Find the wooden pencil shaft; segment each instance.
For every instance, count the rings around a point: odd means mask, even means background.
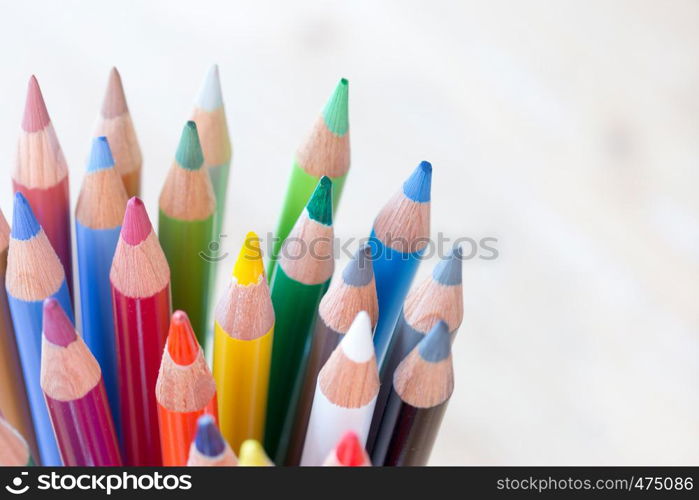
[[[386,409],[386,415],[382,423],[374,451],[371,455],[373,465],[396,466],[423,466],[427,464],[449,400],[430,408],[416,408],[401,400],[396,392],[392,389]]]
[[[124,463],[128,466],[160,466],[162,462],[155,389],[159,367],[170,321],[170,291],[168,286],[150,297],[134,298],[125,295],[115,288],[112,281],[112,294],[119,381],[121,433],[124,453]]]
[[[211,273],[210,268],[212,264],[199,254],[207,251],[213,233],[214,215],[203,220],[189,221],[180,220],[169,217],[160,210],[159,221],[159,239],[170,268],[174,271],[171,276],[172,303],[174,308],[186,311],[198,340],[201,346],[207,345],[206,338],[208,327],[208,317],[210,282]]]
[[[299,465],[311,412],[317,382],[318,374],[332,353],[339,344],[344,335],[337,332],[325,324],[324,320],[319,316],[316,320],[311,344],[305,369],[303,373],[302,383],[295,412],[290,412],[287,418],[292,418],[292,426],[285,426],[285,432],[280,439],[280,450],[278,454],[285,457],[282,463],[286,465]]]
[[[272,355],[265,436],[265,447],[269,455],[275,458],[286,417],[292,403],[293,389],[299,382],[303,367],[303,354],[309,340],[318,305],[323,294],[327,289],[329,281],[316,285],[305,285],[289,278],[281,266],[277,266],[271,287],[271,293],[276,317],[275,332]]]

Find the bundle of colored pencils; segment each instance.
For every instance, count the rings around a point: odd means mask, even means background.
[[[333,220],[350,166],[348,81],[342,78],[295,156],[266,276],[259,236],[248,232],[233,268],[231,281],[221,297],[213,297],[216,263],[206,252],[219,243],[224,219],[244,224],[244,212],[229,218],[225,206],[232,153],[217,65],[211,67],[197,96],[191,119],[184,126],[171,167],[161,183],[156,234],[141,195],[142,156],[119,71],[111,69],[75,212],[76,249],[72,249],[68,168],[35,76],[30,78],[12,184],[15,195],[11,229],[0,212],[0,276],[6,284],[0,293],[0,465],[149,466],[234,466],[305,465],[347,466],[426,465],[454,386],[450,346],[463,318],[460,248],[454,248],[425,280],[410,289],[429,239],[432,166],[423,160],[385,205],[373,222],[368,243],[360,246],[346,268],[335,273]],[[78,290],[73,294],[72,253],[77,255]],[[77,330],[73,315],[73,305],[81,311]]]

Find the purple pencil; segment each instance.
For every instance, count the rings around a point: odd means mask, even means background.
[[[84,342],[77,334],[71,322],[56,299],[50,298],[43,302],[43,328],[41,370],[41,385],[63,463],[67,466],[122,466],[113,420],[110,411],[100,367]]]

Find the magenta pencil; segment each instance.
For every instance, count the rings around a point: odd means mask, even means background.
[[[67,466],[121,466],[122,462],[113,422],[99,365],[84,342],[77,334],[72,324],[56,299],[50,298],[44,301],[41,371],[41,385],[63,463]]]

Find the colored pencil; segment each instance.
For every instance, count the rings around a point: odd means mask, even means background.
[[[402,362],[394,373],[391,392],[372,458],[374,465],[401,466],[423,466],[427,463],[445,411],[454,386],[453,366],[451,352],[451,336],[448,325],[443,321],[439,321]]]
[[[18,143],[17,161],[12,180],[14,192],[20,192],[27,198],[38,221],[45,232],[63,267],[71,298],[73,293],[70,215],[70,205],[68,171],[65,159],[52,124],[37,80],[33,75],[29,81],[21,133]]]
[[[123,88],[121,77],[117,69],[113,67],[110,72],[107,86],[102,105],[101,112],[96,125],[95,136],[106,136],[109,142],[115,162],[115,167],[122,180],[128,197],[139,196],[140,192],[142,157],[141,152]]]
[[[372,453],[391,390],[393,375],[398,366],[402,361],[435,325],[440,319],[446,322],[453,339],[463,319],[462,264],[462,256],[460,247],[454,247],[450,253],[436,265],[432,273],[409,292],[383,362],[380,367],[381,386],[367,443],[367,450]]]
[[[186,466],[190,445],[195,436],[198,418],[205,413],[217,418],[216,387],[213,377],[206,363],[202,349],[198,343],[186,313],[179,310],[173,313],[156,385],[156,394],[163,461],[163,466]]]
[[[298,401],[295,412],[289,412],[286,419],[293,418],[293,425],[285,425],[285,432],[281,439],[279,455],[284,455],[283,451],[286,442],[290,441],[285,461],[285,465],[298,465],[302,452],[315,391],[318,373],[337,346],[359,312],[368,311],[373,331],[378,315],[378,307],[371,255],[371,248],[367,245],[362,245],[340,275],[335,278],[320,303]]]
[[[155,387],[162,354],[168,330],[170,317],[170,271],[167,261],[154,232],[142,201],[137,198],[131,198],[127,205],[121,232],[110,272],[118,369],[121,432],[124,463],[129,466],[157,466],[162,464]]]
[[[83,338],[100,365],[107,392],[116,429],[120,429],[117,370],[111,292],[109,277],[112,261],[118,240],[127,201],[126,191],[116,169],[107,138],[99,137],[93,139],[85,177],[78,199],[75,215],[75,220]]]
[[[318,305],[322,296],[326,290],[333,271],[332,183],[328,177],[322,177],[281,251],[279,265],[275,267],[271,283],[271,295],[276,318],[275,332],[273,344],[265,434],[265,446],[271,457],[277,457],[277,450],[287,413],[291,410],[290,405],[295,399],[293,392],[298,380],[299,386],[303,365],[303,355],[309,340]]]
[[[322,466],[345,466],[349,467],[364,466],[371,466],[371,462],[366,451],[362,445],[358,436],[354,431],[347,431],[340,440],[337,445],[328,455]]]
[[[24,438],[0,412],[0,466],[30,466],[34,465],[28,444]]]
[[[253,466],[257,467],[264,466],[274,466],[274,463],[269,458],[259,441],[252,439],[250,439],[243,442],[241,446],[238,461],[238,466]]]
[[[38,452],[21,365],[14,332],[7,294],[4,286],[0,286],[0,409],[5,412],[5,416],[10,425],[16,428],[20,434],[26,437],[32,456],[38,456]],[[1,210],[0,212],[0,282],[4,284],[6,278],[8,249],[10,234],[10,228]]]
[[[246,236],[233,270],[231,283],[216,307],[214,329],[213,370],[219,393],[219,410],[221,431],[230,445],[237,450],[245,439],[263,439],[275,318],[268,286],[265,277],[259,238],[253,231]]]
[[[430,197],[432,168],[430,163],[423,161],[405,182],[402,189],[392,197],[380,212],[374,222],[370,238],[370,243],[374,252],[374,269],[380,313],[374,336],[377,358],[381,364],[406,295],[417,270],[430,234]]]
[[[333,182],[334,189],[333,202],[333,212],[337,209],[350,165],[349,121],[348,116],[348,80],[341,78],[305,141],[296,152],[273,246],[269,267],[269,274],[271,279],[282,244],[292,230],[298,218],[302,213],[308,199],[321,177],[328,176]]]
[[[76,332],[71,322],[56,299],[50,298],[43,302],[43,330],[41,368],[41,385],[64,465],[69,466],[122,466],[117,438],[99,365],[80,336]]]
[[[73,318],[70,297],[63,268],[45,233],[39,224],[26,198],[20,193],[15,193],[13,219],[10,237],[6,278],[6,289],[31,412],[39,451],[38,462],[46,466],[56,466],[62,463],[40,385],[41,335],[43,312],[42,306],[43,300],[49,297],[57,298],[70,318]]]
[[[237,465],[237,458],[229,445],[223,437],[216,425],[214,418],[210,414],[205,414],[198,418],[195,437],[191,444],[187,466],[233,466]]]
[[[173,308],[187,311],[200,344],[206,347],[207,317],[209,299],[210,261],[201,257],[200,252],[205,252],[212,241],[216,202],[210,178],[206,170],[202,168],[204,162],[196,124],[189,120],[184,127],[174,161],[170,169],[160,195],[159,206],[159,238],[170,268],[174,270],[171,283]]]
[[[215,240],[220,237],[225,211],[229,172],[232,155],[232,147],[229,135],[221,89],[218,66],[214,64],[209,70],[196,97],[194,110],[191,119],[196,122],[203,152],[205,166],[209,173],[216,197],[216,217],[213,236]]]
[[[317,466],[322,464],[346,431],[350,430],[356,433],[363,448],[365,443],[379,388],[378,372],[372,339],[371,321],[367,312],[363,311],[358,314],[351,327],[319,373],[301,461],[301,466]]]

